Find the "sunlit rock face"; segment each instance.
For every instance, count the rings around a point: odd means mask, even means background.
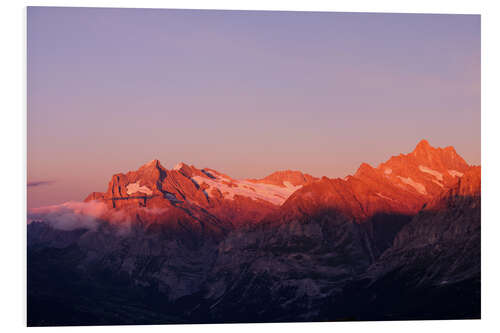
[[[365,320],[418,319],[459,319],[480,317],[481,253],[481,202],[480,167],[470,167],[456,184],[433,200],[414,216],[397,234],[393,242],[367,270],[347,285],[338,300],[332,302],[331,306],[344,309],[343,313],[354,315]],[[363,309],[356,314],[356,309]]]
[[[114,175],[109,183],[107,192],[92,192],[85,200],[86,202],[95,201],[104,202],[109,208],[122,210],[134,220],[140,207],[151,208],[165,208],[165,214],[159,217],[151,217],[141,216],[142,222],[167,223],[172,220],[172,212],[189,215],[194,219],[202,220],[212,216],[223,229],[256,223],[269,213],[277,209],[292,193],[306,184],[313,182],[316,178],[298,171],[289,171],[277,172],[262,179],[237,180],[215,170],[207,168],[199,169],[181,162],[172,169],[168,170],[162,166],[158,160],[154,160],[133,171]]]

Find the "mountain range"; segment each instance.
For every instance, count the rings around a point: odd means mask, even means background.
[[[82,202],[34,209],[29,212],[28,239],[28,322],[30,326],[63,325],[254,322],[358,320],[443,319],[480,318],[480,224],[481,166],[469,166],[453,147],[435,148],[422,139],[411,153],[397,155],[375,167],[363,163],[354,174],[341,178],[317,178],[299,171],[278,171],[261,179],[235,179],[216,170],[180,163],[169,171],[156,159],[133,171],[113,175],[105,192],[93,192]]]

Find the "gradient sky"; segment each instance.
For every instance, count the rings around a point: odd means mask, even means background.
[[[28,206],[33,207],[83,199],[91,191],[105,191],[112,174],[132,170],[157,157],[167,169],[181,161],[201,167],[211,167],[236,178],[260,178],[276,170],[295,169],[317,176],[342,177],[355,171],[361,162],[377,165],[394,155],[411,151],[420,139],[425,138],[434,146],[453,146],[470,164],[480,164],[480,15],[451,15],[170,10],[160,9],[115,9],[28,7],[28,178]]]

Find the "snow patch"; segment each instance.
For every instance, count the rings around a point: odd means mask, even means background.
[[[173,168],[173,170],[180,170],[182,168],[183,164],[184,163],[180,162],[176,164]]]
[[[421,194],[426,195],[427,193],[425,186],[422,184],[414,181],[410,178],[407,178],[399,176],[397,177],[404,183],[411,186],[418,192]]]
[[[285,187],[269,184],[259,183],[255,183],[245,180],[234,180],[223,177],[217,177],[213,179],[201,176],[195,176],[191,179],[200,185],[204,183],[210,188],[207,191],[209,198],[211,195],[212,189],[218,189],[223,195],[227,199],[233,200],[236,195],[244,196],[256,200],[263,200],[271,203],[275,205],[280,205],[295,191],[302,187],[301,185],[297,186],[293,186],[290,182],[283,182]]]
[[[443,175],[439,172],[435,170],[431,169],[421,165],[418,166],[419,170],[425,173],[427,173],[435,177],[440,181],[444,180],[443,179]]]
[[[392,173],[392,169],[388,168],[387,167],[384,171],[385,174],[388,175]]]
[[[448,170],[448,173],[453,177],[462,177],[463,175],[464,174],[460,172],[455,170]]]
[[[442,184],[439,182],[435,180],[431,180],[442,188],[444,188],[443,184]]]
[[[135,182],[137,183],[132,183],[127,186],[127,194],[130,195],[139,192],[144,193],[148,195],[152,195],[152,191],[146,186],[139,186],[139,182]]]
[[[384,195],[380,193],[376,193],[376,195],[384,199],[391,200],[389,201],[394,201],[393,199]]]

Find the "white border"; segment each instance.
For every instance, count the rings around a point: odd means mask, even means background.
[[[498,79],[500,75],[498,62],[500,58],[499,45],[500,17],[496,1],[451,0],[447,1],[429,0],[410,1],[394,0],[334,1],[304,0],[247,0],[243,1],[199,0],[168,1],[164,0],[78,1],[28,1],[4,0],[0,11],[2,56],[1,67],[1,113],[0,130],[2,150],[0,168],[2,179],[8,183],[4,188],[15,189],[8,192],[1,192],[2,213],[8,212],[2,219],[0,246],[1,263],[0,286],[0,324],[5,332],[25,329],[25,260],[26,134],[26,85],[25,6],[57,6],[175,8],[272,10],[392,12],[482,14],[482,131],[483,213],[482,217],[483,255],[483,298],[482,321],[437,321],[290,324],[220,325],[124,326],[81,328],[58,328],[59,331],[73,330],[114,331],[119,332],[136,330],[159,331],[172,330],[182,332],[200,330],[213,332],[230,331],[248,332],[256,330],[283,330],[294,332],[301,332],[312,329],[322,331],[341,330],[353,332],[407,332],[438,331],[469,332],[473,330],[488,331],[497,331],[499,324],[500,281],[498,260],[500,237],[500,221],[497,207],[500,169],[499,160],[499,126]],[[42,331],[51,331],[55,328],[38,328]]]

